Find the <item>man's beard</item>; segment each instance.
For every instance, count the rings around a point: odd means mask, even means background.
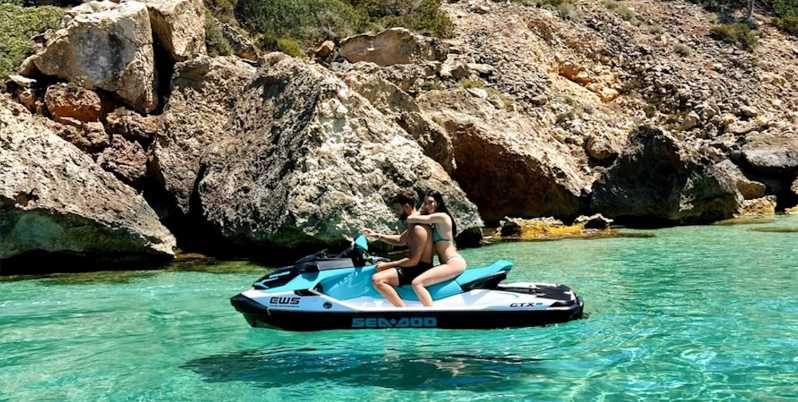
[[[406,220],[408,219],[409,215],[408,213],[402,212],[399,216],[400,221],[404,224],[406,224]]]

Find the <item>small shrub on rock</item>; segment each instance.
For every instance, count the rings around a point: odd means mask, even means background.
[[[205,40],[207,51],[210,56],[228,56],[233,54],[233,48],[225,37],[218,22],[212,17],[208,11],[206,11],[205,22]]]
[[[48,6],[40,7],[23,7],[16,5],[0,3],[0,41],[0,77],[13,73],[24,59],[32,53],[32,44],[31,37],[47,30],[57,28],[64,11],[60,8]]]
[[[755,32],[746,23],[733,23],[729,24],[719,24],[712,27],[709,34],[714,38],[725,42],[735,44],[743,48],[751,50],[757,45],[758,38]]]
[[[688,57],[692,52],[692,48],[683,44],[676,44],[674,48],[675,53],[682,57]]]
[[[623,19],[627,21],[631,21],[635,19],[636,15],[633,9],[629,7],[624,3],[620,1],[610,0],[606,0],[603,5],[608,9],[614,12]]]
[[[482,81],[478,80],[470,79],[466,79],[461,84],[462,88],[466,89],[475,88],[483,88],[485,85]]]

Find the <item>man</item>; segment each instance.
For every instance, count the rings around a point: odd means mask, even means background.
[[[408,256],[399,260],[387,262],[379,262],[376,266],[376,272],[372,278],[373,287],[393,305],[399,307],[405,307],[404,303],[399,296],[395,288],[399,286],[409,285],[419,275],[432,268],[432,258],[433,254],[430,228],[423,225],[408,225],[407,229],[401,235],[385,235],[376,233],[369,229],[364,229],[363,233],[372,238],[394,245],[406,245],[408,249]],[[400,219],[405,222],[408,216],[416,214],[417,195],[414,191],[409,189],[400,191],[392,199],[393,206]]]

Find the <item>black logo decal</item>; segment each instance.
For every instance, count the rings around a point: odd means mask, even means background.
[[[269,301],[271,305],[272,304],[299,304],[299,303],[301,299],[300,297],[271,297]]]

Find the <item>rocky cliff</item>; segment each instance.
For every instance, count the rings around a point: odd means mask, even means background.
[[[33,254],[69,253],[89,258],[124,255],[158,259],[170,258],[176,245],[207,252],[258,255],[339,244],[363,226],[395,231],[397,223],[385,199],[399,187],[442,190],[462,231],[461,238],[478,239],[479,228],[508,216],[525,218],[552,217],[569,222],[581,214],[600,213],[627,224],[662,225],[711,222],[745,213],[754,205],[793,206],[798,203],[798,41],[777,28],[766,13],[756,14],[758,45],[750,49],[716,39],[717,15],[693,3],[644,0],[613,2],[573,1],[558,9],[539,6],[545,2],[453,1],[440,6],[451,22],[449,38],[442,39],[399,28],[324,41],[311,56],[295,58],[282,54],[247,50],[244,58],[207,56],[203,7],[195,0],[89,2],[66,11],[60,29],[36,37],[33,53],[6,82],[5,93],[19,105],[4,101],[0,188],[2,193],[0,261]],[[243,29],[226,26],[242,43],[247,41]],[[30,223],[44,221],[40,234]]]

